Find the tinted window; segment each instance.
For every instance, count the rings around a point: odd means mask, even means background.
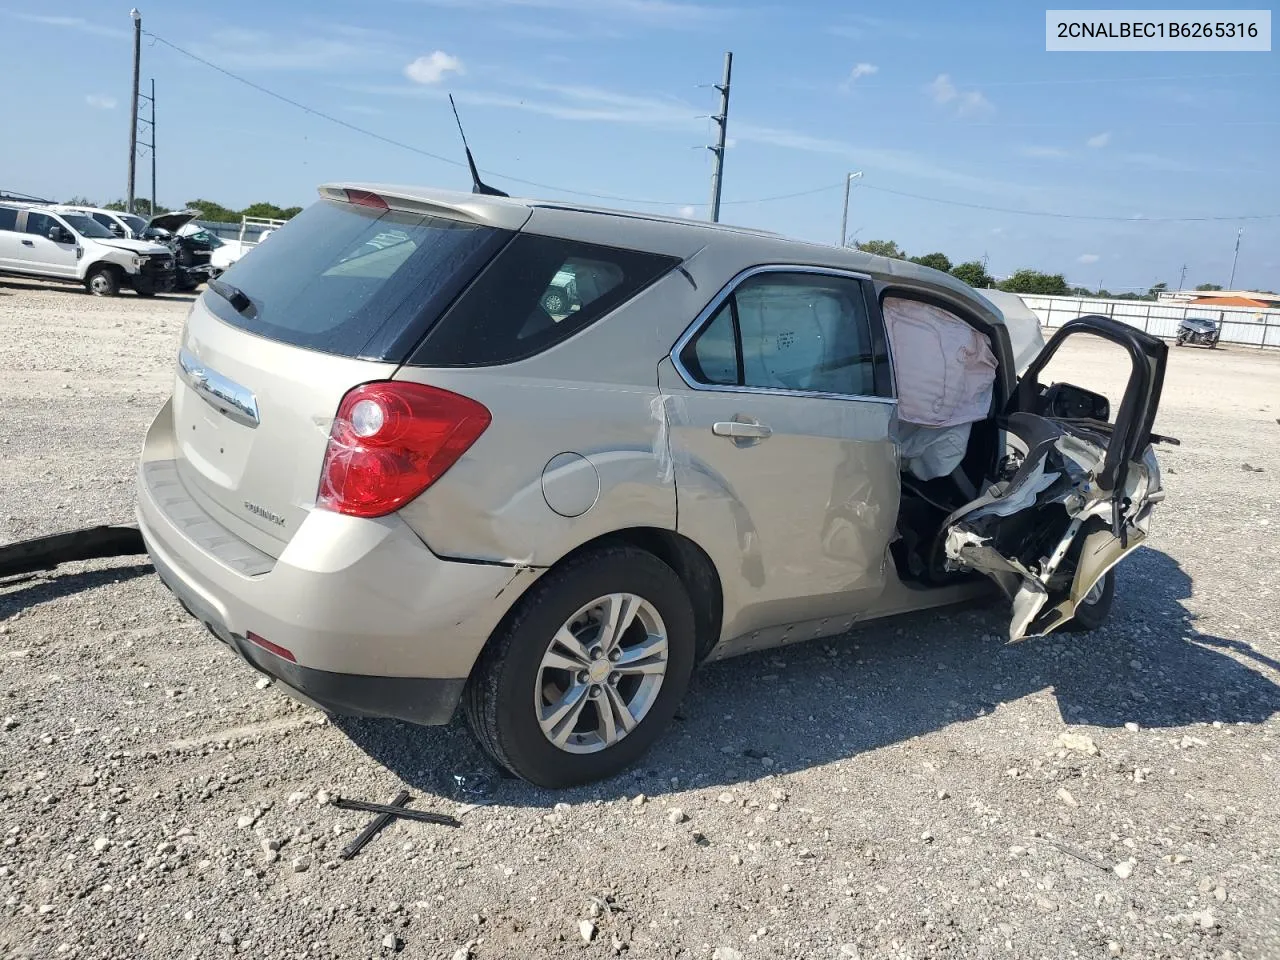
[[[679,262],[677,258],[529,234],[518,234],[484,271],[428,335],[410,362],[428,366],[476,366],[506,363],[530,357],[568,339],[636,295]]]
[[[247,296],[250,305],[240,312],[212,289],[203,294],[203,303],[224,321],[264,337],[333,354],[400,362],[445,307],[511,234],[498,230],[437,217],[389,211],[334,201],[320,201],[299,215],[227,270],[221,279]]]
[[[0,207],[0,230],[14,231],[16,226],[17,211],[11,208]]]
[[[114,237],[113,233],[108,229],[89,216],[81,214],[68,214],[63,214],[63,218],[69,226],[81,235],[90,238],[109,239]]]
[[[93,213],[91,216],[98,222],[109,229],[111,226],[113,221],[107,214],[101,213]]]
[[[856,396],[887,395],[886,354],[874,333],[862,284],[851,278],[805,273],[763,273],[745,279],[680,355],[682,364],[695,380],[711,385],[727,385]]]
[[[46,236],[55,224],[54,220],[46,214],[29,211],[27,217],[25,233]]]

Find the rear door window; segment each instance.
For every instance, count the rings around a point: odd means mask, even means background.
[[[755,274],[739,284],[702,329],[681,351],[680,362],[692,380],[709,386],[720,385],[848,396],[891,397],[887,353],[861,280],[822,273],[778,271]]]
[[[312,205],[223,273],[224,290],[240,291],[248,303],[236,296],[237,305],[211,288],[203,294],[203,303],[222,320],[257,335],[309,349],[344,356],[400,363],[444,309],[511,236],[510,232],[441,217],[412,214],[326,200]]]
[[[16,227],[17,215],[17,210],[10,208],[0,207],[0,230],[10,231],[14,231]]]
[[[570,338],[635,296],[680,262],[674,257],[523,233],[516,236],[428,334],[410,362],[425,366],[478,366],[502,364],[528,358]]]

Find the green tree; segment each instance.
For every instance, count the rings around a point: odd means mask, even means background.
[[[262,202],[252,204],[244,209],[241,214],[248,217],[287,220],[301,211],[301,207],[282,208],[274,204]]]
[[[1148,291],[1146,298],[1153,301],[1158,300],[1161,293],[1167,292],[1168,285],[1164,282],[1160,282],[1153,285]]]
[[[994,285],[994,280],[987,272],[981,261],[969,261],[954,266],[950,271],[954,276],[970,286],[978,289],[989,288]]]
[[[241,219],[240,213],[209,200],[197,199],[186,201],[185,207],[197,209],[201,211],[200,219],[213,222],[239,223]]]
[[[870,240],[854,244],[858,250],[865,253],[897,259],[906,259],[906,253],[898,247],[895,241]]]
[[[1220,291],[1224,289],[1221,285],[1210,283],[1204,283],[1196,286],[1195,291]]]
[[[1048,274],[1029,269],[1021,269],[998,285],[1004,291],[1037,295],[1066,295],[1068,290],[1065,278],[1062,274]]]
[[[139,216],[146,217],[152,216],[150,199],[135,196],[134,207],[134,213]],[[105,204],[102,209],[125,213],[127,209],[127,203],[122,199],[118,199]],[[169,208],[157,203],[156,209],[157,213],[169,212]]]
[[[909,258],[911,262],[935,269],[944,272],[950,272],[953,266],[951,260],[943,253],[939,252],[935,252],[924,255]]]
[[[77,195],[64,202],[66,206],[86,207],[97,208],[98,206],[96,202],[84,196]]]

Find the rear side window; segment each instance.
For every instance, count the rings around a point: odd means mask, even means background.
[[[639,293],[680,262],[674,257],[522,233],[515,236],[429,333],[409,362],[425,366],[478,366],[502,364],[528,358],[570,338]]]
[[[252,333],[300,347],[343,356],[401,362],[439,315],[510,236],[510,232],[438,217],[390,211],[328,200],[315,203],[254,248],[222,275],[222,290],[241,294],[228,299],[212,288],[203,294],[203,303],[223,321]]]
[[[17,211],[11,208],[0,207],[0,230],[14,231],[16,226]]]

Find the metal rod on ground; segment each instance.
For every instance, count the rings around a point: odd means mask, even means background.
[[[126,208],[129,213],[134,213],[136,173],[140,59],[141,35],[141,14],[135,7],[130,13],[134,26],[133,65],[129,159]]]
[[[357,853],[381,830],[393,821],[394,815],[389,813],[381,813],[364,828],[356,838],[339,853],[340,859],[349,860]],[[409,801],[410,793],[402,790],[392,802],[391,807],[402,807]]]
[[[850,194],[850,189],[852,181],[863,176],[862,171],[847,174],[845,186],[842,218],[840,246],[843,248],[847,246],[847,229],[848,213]]]
[[[721,101],[719,113],[711,118],[719,125],[717,144],[708,148],[716,156],[711,188],[710,217],[711,222],[718,222],[721,197],[723,171],[732,65],[733,52],[726,52],[725,59],[723,84],[715,86],[721,92]]]

